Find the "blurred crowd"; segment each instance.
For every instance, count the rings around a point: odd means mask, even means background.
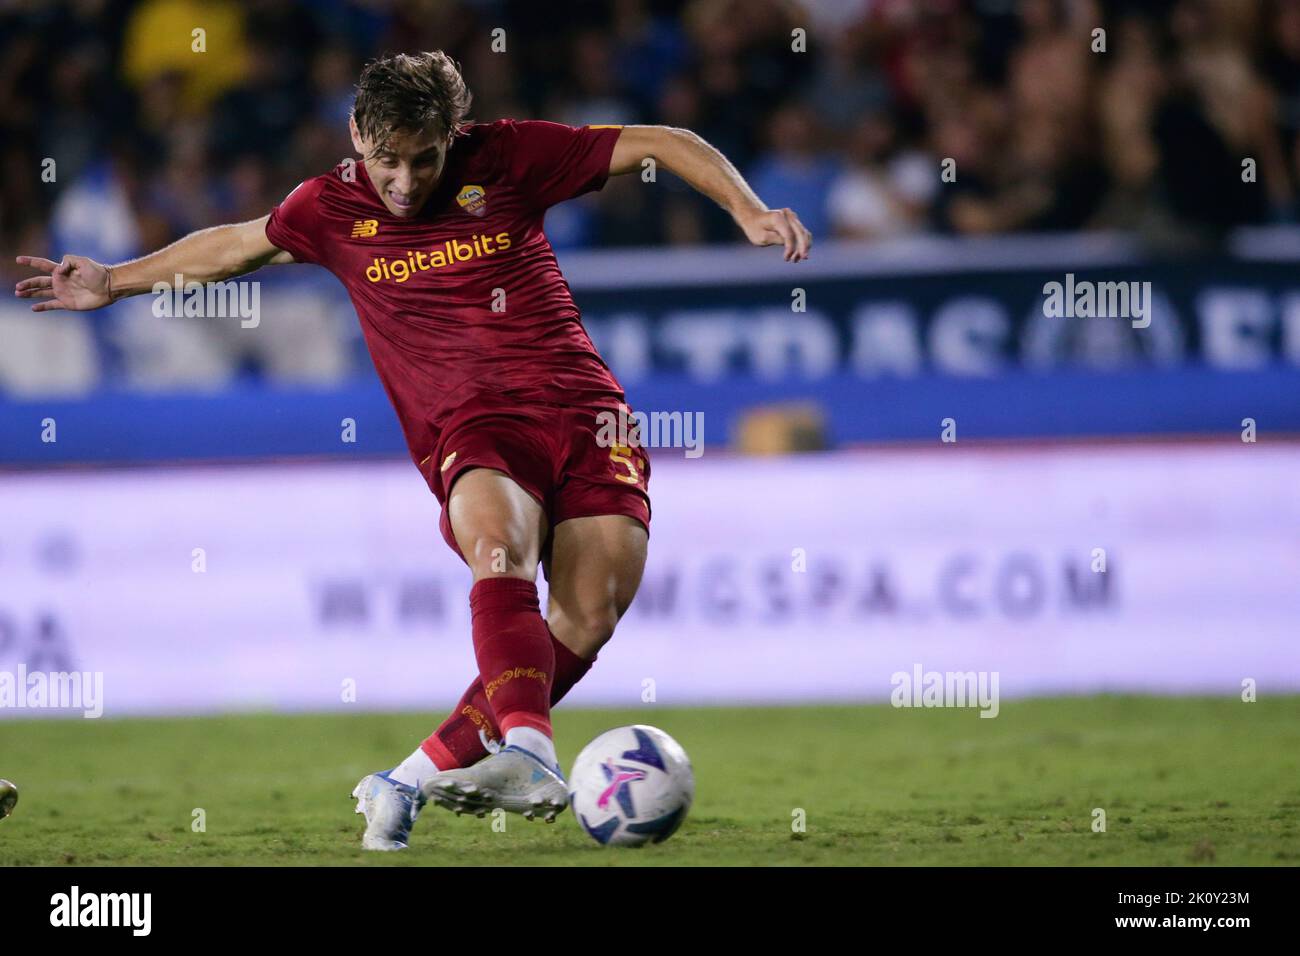
[[[126,258],[208,225],[262,216],[300,181],[352,154],[345,126],[360,65],[379,52],[443,48],[460,61],[475,98],[472,118],[531,117],[570,123],[659,123],[692,128],[729,155],[768,204],[794,207],[816,236],[872,239],[926,232],[957,234],[1124,228],[1166,244],[1212,242],[1234,224],[1295,221],[1300,180],[1300,0],[611,0],[599,3],[491,0],[0,0],[0,244],[10,271],[14,251],[78,252],[108,261]],[[727,216],[666,175],[657,191],[624,176],[596,195],[553,210],[547,228],[558,247],[725,242],[738,236]]]

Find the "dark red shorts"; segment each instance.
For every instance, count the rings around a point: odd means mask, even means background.
[[[651,513],[648,491],[650,464],[645,448],[601,441],[600,411],[617,413],[617,409],[585,408],[534,403],[524,406],[506,406],[487,399],[473,398],[455,410],[444,426],[438,448],[421,466],[442,507],[439,530],[450,547],[464,559],[453,535],[447,509],[448,494],[459,475],[473,468],[489,468],[505,473],[541,504],[551,528],[571,518],[605,515],[627,515],[642,523],[648,531]]]

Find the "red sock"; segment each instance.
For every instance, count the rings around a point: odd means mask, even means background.
[[[493,710],[487,701],[481,678],[475,678],[453,711],[434,733],[422,743],[422,748],[440,770],[470,766],[488,754],[479,733],[480,728],[489,740],[498,740],[502,735]],[[555,661],[550,703],[554,706],[586,675],[596,658],[584,660],[549,634]]]
[[[501,739],[501,732],[484,693],[482,680],[476,677],[452,712],[430,737],[422,742],[421,747],[440,771],[470,766],[489,753],[479,735],[480,728],[489,741]]]
[[[550,637],[555,658],[555,676],[552,687],[551,706],[555,705],[584,677],[596,660],[595,655],[589,660],[584,660],[555,638],[552,632]]]
[[[474,649],[486,699],[494,713],[503,736],[515,727],[530,727],[550,736],[550,696],[555,660],[548,630],[540,612],[536,586],[532,581],[503,577],[480,580],[471,588],[470,597]]]

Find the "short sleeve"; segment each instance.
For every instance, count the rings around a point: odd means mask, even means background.
[[[320,264],[322,259],[318,241],[319,231],[318,199],[321,187],[321,183],[314,179],[302,183],[287,195],[283,201],[272,210],[266,226],[266,236],[273,245],[293,255],[295,261]]]
[[[513,141],[509,165],[510,179],[542,209],[602,187],[609,175],[609,166],[615,144],[622,130],[622,126],[596,126],[574,127],[546,121],[515,121],[508,124]]]

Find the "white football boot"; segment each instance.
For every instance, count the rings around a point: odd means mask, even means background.
[[[471,813],[481,818],[494,809],[521,814],[529,821],[539,816],[550,824],[568,804],[568,788],[558,768],[549,766],[531,751],[514,745],[504,747],[470,767],[440,772],[422,784],[423,795],[434,803],[458,814]]]
[[[368,850],[393,851],[407,848],[411,829],[426,801],[424,794],[414,787],[394,781],[389,776],[391,770],[364,776],[351,793],[358,801],[354,812],[364,814],[367,824],[362,841],[362,847]]]

